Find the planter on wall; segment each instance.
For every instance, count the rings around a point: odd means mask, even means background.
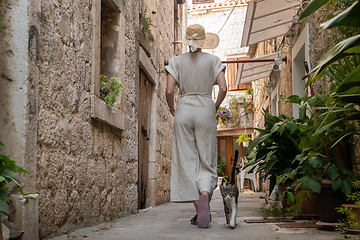
[[[253,106],[253,104],[251,103],[246,107],[250,110],[251,110]]]
[[[353,222],[355,220],[358,222],[360,221],[360,205],[354,204],[342,204],[341,207],[348,208],[350,210],[350,214],[355,214],[355,219],[350,216],[349,214],[347,217],[348,222]],[[353,230],[358,230],[355,232],[359,233],[360,231],[360,226],[357,228]]]
[[[223,177],[218,177],[217,186],[218,186],[222,185],[223,179]]]

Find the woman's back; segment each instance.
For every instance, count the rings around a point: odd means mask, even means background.
[[[172,59],[169,64],[166,68],[171,75],[173,75],[179,87],[180,91],[180,95],[191,94],[201,94],[211,96],[212,87],[216,82],[216,78],[220,72],[225,68],[221,64],[221,60],[216,56],[207,53],[199,52],[194,53],[188,53],[182,54]]]

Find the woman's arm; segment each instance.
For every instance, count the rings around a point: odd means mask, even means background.
[[[170,111],[173,116],[175,115],[174,102],[174,89],[176,82],[174,78],[171,74],[168,74],[167,79],[166,97],[167,103],[169,107]]]
[[[217,81],[219,88],[219,90],[216,102],[215,104],[216,110],[217,111],[225,97],[227,92],[227,88],[226,83],[224,72],[222,70],[217,77]]]

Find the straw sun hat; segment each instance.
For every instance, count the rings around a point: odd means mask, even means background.
[[[205,31],[204,27],[198,24],[192,24],[194,25],[189,25],[186,30],[186,36],[180,40],[179,41],[175,41],[174,44],[178,44],[180,43],[189,45],[190,48],[192,52],[195,52],[198,48],[209,49],[213,49],[217,47],[219,43],[220,40],[218,35],[214,33],[205,33]]]

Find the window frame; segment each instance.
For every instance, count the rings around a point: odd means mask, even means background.
[[[101,14],[102,9],[101,4],[103,2],[107,4],[111,9],[120,14],[121,33],[122,31],[125,39],[125,16],[124,16],[126,4],[122,1],[106,0],[101,0],[99,1],[95,1],[92,10],[92,21],[93,19],[92,31],[94,35],[92,45],[92,52],[91,79],[91,118],[98,120],[107,124],[117,129],[124,130],[124,117],[123,110],[112,107],[108,105],[99,98],[100,92],[101,51],[101,29],[102,25]],[[125,95],[124,89],[123,88],[120,96],[121,102]],[[125,51],[121,50],[121,54],[124,60],[126,58]],[[120,71],[124,74],[125,68]],[[122,37],[118,40],[122,42]],[[123,79],[119,79],[120,81]]]

